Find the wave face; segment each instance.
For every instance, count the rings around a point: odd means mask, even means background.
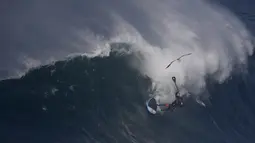
[[[45,142],[49,143],[58,142],[128,142],[174,142],[178,143],[183,142],[201,143],[230,142],[254,142],[255,127],[254,122],[255,112],[253,90],[254,80],[254,74],[248,75],[242,77],[238,76],[221,85],[217,84],[212,84],[208,90],[212,98],[208,99],[206,108],[198,104],[190,98],[186,102],[184,107],[176,110],[175,112],[167,113],[162,116],[151,116],[147,111],[145,107],[145,100],[148,99],[148,95],[154,93],[152,86],[153,81],[149,77],[145,77],[137,70],[130,68],[130,60],[137,56],[134,53],[122,54],[113,50],[108,57],[100,57],[88,58],[85,56],[78,56],[66,61],[61,61],[32,70],[20,79],[13,79],[1,81],[0,86],[1,97],[0,104],[0,110],[1,116],[0,123],[1,127],[0,131],[2,136],[1,142],[20,142],[21,140],[25,142]],[[118,48],[122,47],[127,48],[127,44],[117,44]],[[250,70],[254,70],[254,65]]]
[[[33,29],[41,29],[34,35],[40,35],[39,38],[50,37],[51,41],[35,40],[40,43],[26,43],[26,39],[37,38],[33,36],[34,32],[26,38],[22,33],[23,27],[27,27],[26,22],[12,22],[21,24],[12,31],[18,31],[17,37],[22,41],[14,42],[13,46],[22,44],[22,51],[15,51],[15,47],[8,51],[12,57],[8,60],[0,60],[4,70],[0,74],[15,76],[25,69],[31,69],[20,77],[1,81],[0,86],[0,126],[0,132],[4,137],[3,142],[98,142],[172,142],[181,143],[250,142],[254,142],[255,125],[254,120],[255,116],[254,77],[254,53],[253,36],[236,16],[222,7],[200,0],[172,0],[164,1],[142,0],[119,1],[111,0],[96,3],[91,1],[84,2],[82,1],[57,3],[59,10],[64,10],[67,17],[70,21],[61,26],[65,18],[52,7],[47,7],[46,2],[34,2],[35,12],[31,17],[42,17],[36,21],[40,26]],[[182,95],[187,95],[185,106],[173,112],[166,113],[162,116],[152,116],[147,113],[144,102],[151,96],[157,95],[162,101],[168,103],[174,100],[175,86],[171,80],[171,76],[175,76]],[[164,69],[169,62],[186,53],[192,54],[172,64],[169,69]],[[51,17],[45,16],[43,12],[46,8]],[[42,46],[48,47],[42,51],[35,48]],[[60,60],[64,55],[68,55],[67,59]],[[60,49],[55,49],[50,47],[63,47]],[[41,31],[50,31],[47,34]],[[63,37],[56,34],[60,32]],[[52,57],[54,62],[50,64]],[[28,14],[27,19],[31,19]]]

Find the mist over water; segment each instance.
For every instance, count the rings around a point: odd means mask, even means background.
[[[2,56],[0,79],[23,75],[28,69],[55,61],[64,59],[67,55],[75,55],[85,53],[89,55],[97,48],[96,52],[92,55],[98,55],[102,50],[106,56],[109,49],[109,43],[119,41],[133,44],[135,50],[143,51],[143,56],[146,57],[141,68],[142,72],[154,78],[155,82],[166,76],[176,75],[179,79],[178,84],[188,87],[195,92],[199,92],[199,88],[205,86],[204,76],[208,74],[214,75],[214,79],[222,82],[230,75],[233,65],[245,64],[247,56],[252,54],[253,50],[251,43],[251,36],[242,23],[230,12],[225,8],[200,0],[188,1],[190,0],[170,0],[164,1],[142,0],[120,1],[111,0],[107,1],[84,1],[53,3],[50,6],[47,1],[41,2],[35,2],[29,6],[20,8],[12,12],[6,11],[12,18],[7,20],[7,29],[12,29],[12,37],[4,42]],[[181,55],[189,52],[193,53],[191,57],[185,58],[183,62],[173,64],[168,71],[162,69],[172,60]],[[195,88],[189,86],[194,82],[198,83]]]
[[[187,0],[175,1],[176,0],[164,1],[140,0],[142,1],[133,1],[133,5],[143,13],[143,21],[139,21],[140,27],[131,22],[137,17],[134,14],[134,19],[124,17],[116,11],[111,11],[111,16],[114,22],[114,28],[110,37],[97,40],[92,40],[97,50],[107,49],[107,45],[112,42],[122,42],[132,44],[132,48],[133,52],[137,52],[137,59],[140,61],[133,66],[139,69],[141,73],[153,79],[157,94],[167,97],[167,100],[173,100],[175,88],[171,78],[174,75],[177,79],[177,84],[181,87],[184,92],[188,91],[196,95],[204,91],[206,87],[206,80],[209,78],[214,81],[221,83],[230,77],[233,72],[241,72],[245,71],[248,57],[253,54],[253,47],[252,42],[253,38],[242,23],[237,18],[237,17],[227,10],[219,6],[210,4],[200,0],[191,1]],[[182,58],[180,62],[175,62],[168,69],[164,69],[171,61],[186,53],[192,53],[192,55]]]

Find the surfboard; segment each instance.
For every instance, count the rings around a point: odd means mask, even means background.
[[[146,106],[149,113],[150,112],[152,114],[156,114],[157,112],[157,108],[158,108],[156,99],[153,97],[149,98],[146,102]]]

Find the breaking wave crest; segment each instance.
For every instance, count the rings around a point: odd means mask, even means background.
[[[198,0],[192,1],[162,1],[158,2],[152,1],[134,1],[133,6],[143,13],[143,21],[137,20],[137,24],[132,21],[136,18],[125,17],[114,8],[110,13],[114,23],[114,28],[112,31],[111,36],[107,37],[94,36],[86,32],[87,42],[92,47],[96,48],[94,56],[99,55],[105,55],[109,54],[109,44],[114,42],[127,43],[131,45],[131,51],[136,53],[136,62],[132,62],[132,67],[139,69],[142,74],[151,78],[154,83],[154,87],[157,91],[157,94],[165,97],[168,101],[174,99],[173,93],[175,88],[172,81],[170,80],[172,76],[176,76],[178,86],[182,87],[182,91],[191,93],[194,95],[202,94],[206,89],[207,84],[205,80],[209,79],[215,82],[222,83],[234,73],[243,73],[246,71],[247,57],[253,54],[253,47],[252,42],[253,38],[242,23],[232,14],[223,8]],[[192,53],[192,55],[184,58],[180,62],[176,62],[166,70],[165,67],[173,60],[186,53]],[[138,25],[139,21],[143,24]]]

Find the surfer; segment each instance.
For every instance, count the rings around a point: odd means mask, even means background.
[[[180,96],[180,93],[178,87],[176,83],[176,77],[172,77],[172,79],[175,85],[176,89],[175,98],[174,102],[173,102],[170,104],[160,104],[157,106],[164,106],[167,108],[161,108],[161,111],[166,111],[170,110],[172,111],[177,107],[182,107],[183,105],[183,97]]]
[[[161,111],[172,111],[177,107],[183,107],[183,97],[181,97],[178,91],[175,95],[176,99],[170,104],[160,104],[157,106],[164,106],[167,108],[161,108]]]
[[[172,111],[177,107],[182,107],[184,103],[183,102],[184,100],[182,96],[180,96],[179,88],[178,87],[176,83],[176,78],[174,77],[172,77],[172,79],[174,83],[176,88],[175,99],[172,103],[168,104],[158,104],[155,98],[150,98],[147,102],[147,109],[150,113],[155,114],[159,112]]]

